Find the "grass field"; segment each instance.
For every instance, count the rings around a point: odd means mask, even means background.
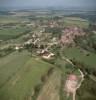
[[[68,48],[64,49],[64,55],[71,59],[75,58],[76,60],[84,63],[87,65],[91,66],[91,67],[95,68],[96,64],[96,54],[90,52],[84,51],[83,52],[81,48],[81,50],[77,48],[73,48],[75,47],[71,48]],[[87,52],[89,55],[90,56],[87,56]]]
[[[0,17],[0,23],[6,24],[11,23],[19,23],[23,21],[27,21],[27,19],[24,19],[20,17],[13,16],[7,15],[9,16],[4,15],[6,16],[3,15],[1,16]]]
[[[40,92],[39,96],[38,96],[37,100],[60,100],[60,95],[59,94],[60,90],[59,92],[60,88],[61,82],[61,71],[60,73],[59,69],[55,69],[54,71],[46,82],[41,91]]]
[[[4,29],[0,30],[0,38],[1,40],[5,40],[15,38],[23,34],[23,32],[24,32],[28,29],[24,27],[20,27],[18,28],[14,28],[16,29],[12,28]]]
[[[88,28],[89,22],[88,21],[81,18],[75,17],[65,17],[64,20],[65,25],[71,26],[69,25],[73,26],[76,25],[74,26],[78,26],[82,28]]]
[[[41,79],[40,79],[43,74],[47,73],[47,72],[50,67],[54,67],[52,65],[45,62],[39,59],[33,58],[29,56],[28,52],[25,52],[25,51],[21,53],[15,52],[11,54],[4,58],[0,59],[0,100],[26,100],[26,99],[30,94],[31,96],[32,91],[34,87],[35,86],[40,83],[41,83]]]

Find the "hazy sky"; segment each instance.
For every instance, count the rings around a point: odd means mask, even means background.
[[[27,6],[34,7],[43,7],[52,6],[50,7],[54,6],[52,7],[56,6],[69,7],[81,7],[79,6],[84,7],[95,7],[96,5],[96,0],[0,0],[0,7],[29,7]]]

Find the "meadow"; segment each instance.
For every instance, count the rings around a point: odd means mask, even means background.
[[[15,28],[1,29],[0,32],[0,39],[3,40],[13,39],[22,35],[23,33],[24,35],[24,31],[25,33],[28,29],[25,27],[18,27],[20,28]]]
[[[77,17],[65,17],[64,20],[64,24],[67,26],[78,26],[82,28],[88,28],[89,24],[88,20],[85,20],[81,18]]]
[[[92,66],[90,67],[95,68],[96,62],[96,54],[95,54],[91,52],[85,51],[85,50],[73,47],[71,48],[65,48],[64,51],[64,55],[70,59],[74,59],[85,64],[85,65]]]
[[[22,35],[26,33],[27,33],[28,30],[31,30],[27,27],[26,26],[25,24],[22,23],[28,21],[28,19],[27,18],[23,18],[19,16],[15,16],[9,15],[8,16],[4,15],[0,15],[0,40],[5,40],[17,38]]]
[[[19,23],[23,21],[27,21],[27,19],[24,19],[20,17],[9,15],[5,16],[7,15],[1,15],[0,18],[0,24],[4,24],[13,23]]]
[[[41,78],[43,74],[44,76],[46,72],[47,74],[48,69],[52,67],[54,67],[54,66],[48,63],[36,58],[30,57],[29,53],[26,51],[24,51],[20,53],[16,52],[14,52],[9,55],[5,57],[0,59],[0,99],[3,100],[24,100],[29,97],[28,96],[32,95],[33,90],[35,86],[41,83]]]

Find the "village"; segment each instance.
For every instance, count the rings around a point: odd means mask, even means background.
[[[89,23],[90,22],[85,19],[77,17],[67,17],[61,14],[56,13],[51,15],[49,11],[44,12],[36,11],[38,12],[33,11],[25,12],[27,11],[21,12],[17,12],[13,11],[15,12],[10,12],[11,15],[9,15],[7,21],[1,17],[2,21],[0,23],[0,69],[1,69],[0,73],[1,77],[2,81],[0,83],[0,87],[2,88],[0,91],[0,98],[4,98],[1,100],[7,100],[6,98],[8,98],[8,100],[42,100],[66,100],[68,99],[73,100],[77,100],[77,97],[81,96],[82,91],[81,89],[83,85],[84,87],[83,81],[84,83],[89,76],[94,82],[95,78],[95,70],[93,70],[95,66],[96,62],[95,61],[96,56],[94,56],[95,54],[95,42],[93,41],[95,37],[95,32],[96,30],[94,29],[89,28]],[[3,89],[9,91],[6,91],[7,96],[1,94],[3,94],[4,93]],[[8,71],[8,74],[4,73]],[[3,80],[2,76],[5,76]],[[11,93],[8,92],[11,91]],[[90,60],[93,59],[92,61]]]

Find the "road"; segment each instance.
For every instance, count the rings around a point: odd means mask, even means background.
[[[73,94],[73,100],[75,100],[77,88],[78,90],[82,84],[82,83],[84,80],[84,75],[82,71],[78,68],[78,72],[81,74],[80,77],[81,79],[76,88],[76,90]],[[60,54],[62,59],[69,63],[73,66],[75,66],[72,61],[64,56],[61,55],[63,55],[62,50],[64,49],[61,49]]]

